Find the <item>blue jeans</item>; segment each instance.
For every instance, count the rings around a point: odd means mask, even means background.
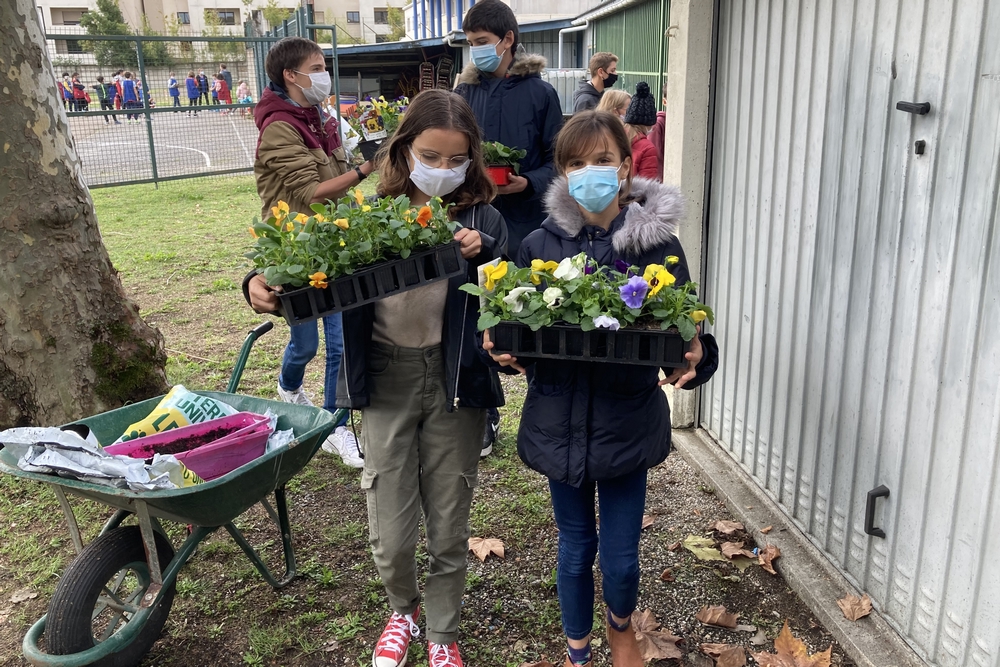
[[[559,534],[557,584],[564,631],[568,638],[577,640],[586,638],[591,632],[594,620],[594,595],[595,589],[593,569],[595,557],[600,552],[600,566],[603,577],[603,598],[611,612],[619,618],[628,618],[636,608],[640,576],[639,563],[639,543],[646,492],[647,471],[643,469],[617,478],[597,482],[587,481],[579,488],[550,480],[552,503]],[[595,514],[595,489],[600,507],[601,526],[598,534]]]
[[[317,321],[290,327],[290,339],[285,349],[279,380],[280,387],[287,391],[293,391],[302,386],[306,367],[317,353],[319,341]],[[323,408],[334,413],[338,373],[343,351],[343,331],[342,314],[336,313],[323,318],[326,347],[326,361]],[[347,415],[337,423],[338,427],[347,424]]]

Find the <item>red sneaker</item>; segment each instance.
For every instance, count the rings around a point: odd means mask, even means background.
[[[464,667],[460,656],[458,647],[456,641],[448,645],[429,643],[429,667]]]
[[[419,607],[413,614],[404,616],[394,612],[386,626],[374,649],[372,663],[373,667],[402,667],[406,664],[408,647],[412,638],[419,637],[420,632],[416,622],[420,612]]]

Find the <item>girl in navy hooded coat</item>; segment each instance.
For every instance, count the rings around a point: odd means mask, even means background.
[[[656,367],[545,359],[519,361],[509,355],[493,355],[496,362],[527,373],[528,385],[518,436],[518,452],[525,464],[548,477],[559,536],[557,587],[568,648],[567,666],[591,664],[590,639],[593,616],[595,556],[600,553],[604,599],[607,604],[608,638],[614,667],[643,667],[643,663],[629,619],[637,604],[639,580],[638,546],[645,500],[647,470],[663,461],[670,451],[670,415],[663,384],[691,389],[707,381],[716,369],[719,351],[712,335],[700,334],[692,341],[687,368],[665,369],[666,379],[661,381]],[[614,266],[617,259],[642,268],[650,264],[667,264],[667,256],[678,260],[668,268],[680,286],[690,279],[683,250],[675,235],[683,200],[676,187],[629,176],[632,160],[630,143],[620,120],[608,112],[588,111],[575,114],[556,140],[555,164],[559,174],[546,194],[547,220],[521,244],[516,263],[528,267],[534,259],[557,262],[583,252],[603,266]],[[601,520],[598,533],[595,513],[595,494],[598,498]],[[486,335],[483,348],[493,348]]]

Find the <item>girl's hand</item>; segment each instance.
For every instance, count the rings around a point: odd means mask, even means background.
[[[509,176],[509,185],[498,186],[498,194],[503,195],[514,194],[523,192],[528,187],[528,178],[513,174]]]
[[[658,386],[663,386],[668,384],[672,384],[678,389],[683,388],[684,385],[695,378],[697,373],[696,369],[698,365],[702,360],[704,352],[702,344],[700,342],[700,334],[701,328],[700,325],[696,327],[697,333],[691,342],[689,351],[685,354],[685,358],[689,361],[687,367],[678,368],[664,380],[659,381]]]
[[[248,291],[252,308],[258,313],[262,314],[271,313],[277,310],[279,302],[275,289],[267,285],[262,274],[257,274],[250,281],[248,287]]]
[[[475,257],[479,255],[482,249],[482,239],[479,232],[468,228],[462,228],[454,235],[454,240],[460,243],[460,248],[462,257],[467,260]]]
[[[502,366],[514,368],[522,375],[526,373],[525,369],[517,363],[516,358],[508,354],[503,354],[497,355],[492,352],[493,344],[490,340],[488,330],[483,332],[483,349],[489,353],[493,360]]]

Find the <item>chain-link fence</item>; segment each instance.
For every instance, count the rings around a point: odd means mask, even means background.
[[[339,109],[334,28],[309,24],[305,11],[298,11],[277,30],[261,35],[248,23],[244,36],[202,35],[91,35],[78,28],[60,25],[60,32],[45,35],[56,76],[55,93],[62,97],[86,182],[92,188],[252,171],[258,135],[252,112],[268,82],[263,63],[270,46],[286,35],[332,35],[329,51],[333,65],[335,86],[330,108]]]

